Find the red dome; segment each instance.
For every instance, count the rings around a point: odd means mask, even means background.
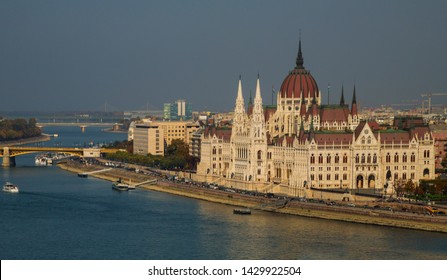
[[[284,80],[280,89],[280,94],[281,98],[303,98],[307,99],[316,97],[315,98],[319,97],[319,92],[317,84],[310,72],[305,69],[303,65],[303,58],[301,48],[301,41],[300,39],[298,53],[296,61],[296,65],[295,69],[290,72],[288,76]]]
[[[313,99],[314,97],[317,98],[319,94],[318,86],[315,80],[308,70],[303,69],[299,69],[295,68],[294,70],[290,72],[288,76],[284,80],[280,89],[280,94],[281,98],[303,98],[307,99],[309,98]]]

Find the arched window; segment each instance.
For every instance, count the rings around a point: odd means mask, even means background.
[[[364,144],[365,144],[365,137],[362,137],[361,139],[361,143]]]
[[[369,153],[367,156],[367,163],[371,163],[371,156]]]
[[[386,158],[386,162],[389,163],[391,158],[389,153],[387,153]]]
[[[336,164],[339,163],[339,156],[337,153],[335,156],[335,162]]]
[[[365,163],[365,156],[366,155],[362,154],[361,159],[361,163]]]
[[[359,156],[360,155],[356,154],[356,158],[355,159],[356,163],[359,163]]]
[[[348,162],[348,158],[346,154],[344,154],[343,159],[343,163],[347,163]]]
[[[415,162],[415,156],[414,151],[411,155],[411,162]]]
[[[371,144],[371,138],[370,135],[367,139],[367,144]]]
[[[215,155],[216,153],[216,147],[213,147],[212,154]]]
[[[331,162],[331,157],[329,153],[327,156],[327,163],[330,164]]]
[[[407,155],[408,154],[404,153],[402,158],[402,162],[406,163],[407,161]]]
[[[260,149],[257,153],[257,159],[260,160],[262,159],[262,152]]]
[[[397,152],[394,157],[394,162],[397,162],[395,163],[399,162],[399,157]]]
[[[377,163],[377,157],[375,153],[373,156],[373,163]]]
[[[310,161],[311,164],[314,164],[315,162],[315,158],[314,154],[311,154]]]
[[[322,164],[323,162],[323,157],[321,153],[319,156],[319,158],[318,163]]]

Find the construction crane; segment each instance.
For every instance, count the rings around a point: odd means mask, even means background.
[[[427,96],[428,98],[428,107],[427,111],[429,115],[431,112],[431,97],[434,96],[446,96],[447,94],[447,93],[428,93],[424,94],[421,94],[422,98],[423,97]],[[424,109],[423,107],[424,101],[422,103],[422,110]]]

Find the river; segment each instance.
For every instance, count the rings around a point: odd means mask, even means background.
[[[102,259],[267,259],[447,259],[447,238],[446,234],[300,217],[256,211],[247,216],[231,214],[234,207],[139,189],[129,192],[112,191],[110,182],[92,178],[82,179],[55,166],[43,167],[34,165],[34,154],[16,157],[16,167],[0,169],[2,182],[11,181],[20,187],[20,194],[0,193],[0,259],[81,259],[85,260]],[[46,127],[43,132],[52,134],[57,133],[59,137],[38,145],[79,147],[84,145],[110,142],[127,139],[125,134],[103,132],[100,127],[88,127],[84,133],[77,127]]]

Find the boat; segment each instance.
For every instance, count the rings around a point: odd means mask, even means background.
[[[233,209],[233,214],[245,215],[249,215],[251,214],[251,210],[248,208],[244,208],[246,209]]]
[[[112,189],[120,191],[128,191],[129,189],[129,185],[125,183],[122,182],[121,178],[119,179],[113,184]]]
[[[3,191],[13,193],[18,193],[19,191],[18,187],[15,185],[9,182],[7,182],[7,184],[6,182],[4,186],[3,184]]]

